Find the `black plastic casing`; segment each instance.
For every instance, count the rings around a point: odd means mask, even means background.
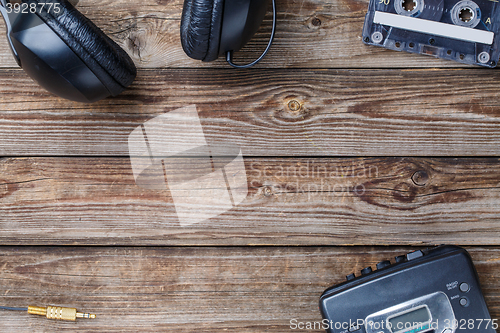
[[[62,39],[34,13],[8,14],[0,3],[0,9],[6,23],[9,42],[17,62],[33,80],[50,92],[63,98],[79,102],[90,103],[109,97],[111,93],[92,71]]]
[[[469,329],[466,324],[464,329],[458,328],[455,332],[495,333],[490,321],[489,329],[485,329],[485,322],[478,328],[479,321],[491,319],[478,281],[478,277],[470,256],[465,249],[455,246],[441,246],[428,250],[418,251],[405,257],[404,261],[393,264],[328,288],[320,297],[320,310],[324,319],[329,321],[327,332],[332,333],[367,333],[364,325],[357,330],[351,330],[341,327],[337,329],[330,323],[355,323],[359,320],[363,320],[371,314],[419,297],[440,291],[446,294],[449,298],[457,321],[466,321],[471,319],[475,321],[475,329]],[[465,282],[471,287],[468,292],[462,292],[459,285]],[[466,298],[469,303],[465,306],[460,305],[460,298]]]
[[[220,42],[219,55],[224,56],[227,52],[231,51],[235,52],[239,50],[252,38],[259,28],[265,16],[269,4],[269,0],[226,0],[224,4],[224,9]]]

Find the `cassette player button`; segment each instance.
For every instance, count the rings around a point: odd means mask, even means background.
[[[347,280],[349,281],[354,279],[355,278],[355,274],[353,273],[351,274],[350,274],[346,276],[346,280]]]
[[[404,255],[399,255],[401,256],[396,256],[395,259],[396,263],[404,262],[406,258],[406,256]]]
[[[370,267],[371,266],[367,267],[361,270],[361,274],[364,275],[366,275],[372,272],[372,268]]]
[[[423,252],[420,250],[416,250],[418,251],[411,252],[406,255],[408,261],[410,261],[418,258],[423,256]]]
[[[382,261],[378,263],[377,263],[376,267],[377,269],[381,269],[387,267],[391,265],[391,262],[387,260],[383,261]]]
[[[464,282],[462,283],[461,283],[459,287],[460,291],[465,293],[469,291],[470,289],[470,287],[468,283]]]

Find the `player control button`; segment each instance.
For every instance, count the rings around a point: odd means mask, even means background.
[[[406,256],[408,261],[410,261],[418,258],[423,256],[423,252],[420,250],[418,250],[407,254]]]
[[[396,256],[395,259],[396,263],[404,262],[406,258],[406,256],[404,255],[399,255],[401,256]]]
[[[368,274],[372,272],[372,268],[371,267],[367,267],[361,270],[361,274],[364,275]]]
[[[354,279],[355,278],[355,274],[353,273],[351,274],[350,274],[346,276],[346,280],[347,280],[349,281]]]
[[[465,283],[461,283],[459,287],[460,291],[465,293],[466,291],[467,293],[470,289],[470,288],[469,284],[464,282]]]
[[[387,260],[379,262],[376,266],[378,268],[376,269],[381,269],[391,265],[391,262]]]
[[[463,297],[459,300],[460,305],[464,307],[468,306],[469,304],[469,302],[467,298]]]

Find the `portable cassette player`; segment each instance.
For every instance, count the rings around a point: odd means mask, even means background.
[[[394,264],[387,260],[377,264],[375,271],[370,267],[364,268],[358,278],[353,274],[347,276],[347,281],[327,289],[320,298],[320,310],[324,319],[322,323],[329,333],[451,333],[458,332],[495,333],[498,326],[497,320],[491,318],[481,291],[476,271],[467,250],[456,246],[440,246],[429,250],[420,250],[396,257]]]

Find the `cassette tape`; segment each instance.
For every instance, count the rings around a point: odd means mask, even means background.
[[[363,40],[365,44],[380,46],[393,50],[429,55],[468,64],[472,64],[490,67],[496,67],[500,54],[500,7],[499,2],[492,0],[370,0],[368,12],[366,16],[363,31]]]

